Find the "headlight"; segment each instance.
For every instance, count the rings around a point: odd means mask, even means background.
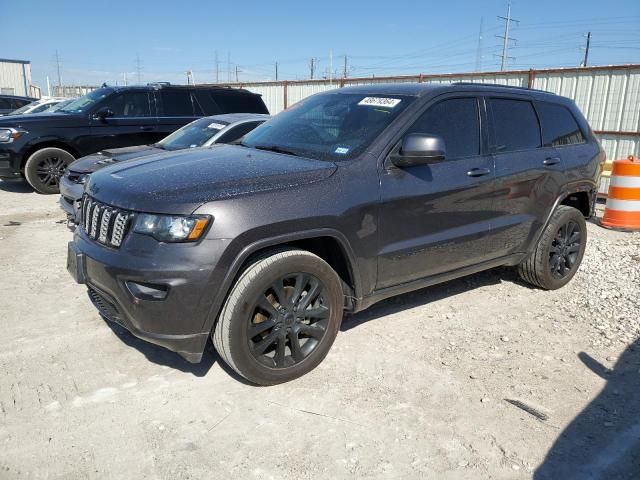
[[[20,138],[23,135],[27,133],[26,131],[13,128],[0,128],[0,143],[10,143],[16,139]]]
[[[136,219],[133,229],[134,232],[152,236],[157,240],[163,242],[188,242],[197,241],[203,234],[211,221],[211,217],[206,215],[179,216],[139,214]]]

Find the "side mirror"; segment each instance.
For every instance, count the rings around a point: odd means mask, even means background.
[[[444,161],[446,150],[444,140],[438,135],[415,133],[407,135],[403,138],[399,152],[390,156],[390,160],[395,166],[400,168],[433,163]]]
[[[114,116],[114,112],[108,107],[102,107],[94,113],[94,118],[97,119],[103,120],[109,117],[110,117]]]

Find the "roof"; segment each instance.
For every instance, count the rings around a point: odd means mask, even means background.
[[[341,88],[337,93],[356,93],[360,94],[391,95],[423,96],[427,94],[452,92],[454,91],[487,90],[487,91],[505,93],[521,93],[541,95],[558,98],[555,94],[539,90],[513,86],[495,84],[479,83],[413,83],[385,83],[365,85],[350,86]],[[330,90],[327,92],[335,92],[335,90]]]
[[[30,64],[31,62],[26,60],[10,59],[0,58],[0,63],[11,63],[26,64]]]

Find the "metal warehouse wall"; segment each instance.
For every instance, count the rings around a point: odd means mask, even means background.
[[[413,82],[433,83],[470,82],[493,83],[541,89],[572,98],[583,112],[605,148],[608,159],[624,158],[632,154],[640,157],[640,65],[617,65],[613,66],[478,73],[444,74],[370,78],[337,79],[331,83],[327,80],[265,82],[230,84],[235,87],[242,87],[262,95],[271,113],[276,114],[299,100],[316,93],[344,86],[380,83]]]
[[[31,96],[31,80],[30,63],[26,61],[4,59],[0,59],[0,93],[21,96]]]

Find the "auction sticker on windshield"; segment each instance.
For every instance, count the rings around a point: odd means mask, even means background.
[[[210,123],[207,128],[212,129],[220,130],[224,128],[225,126],[224,124],[216,123]]]
[[[379,97],[366,97],[360,101],[358,105],[381,107],[393,108],[398,105],[401,101],[400,99]]]

